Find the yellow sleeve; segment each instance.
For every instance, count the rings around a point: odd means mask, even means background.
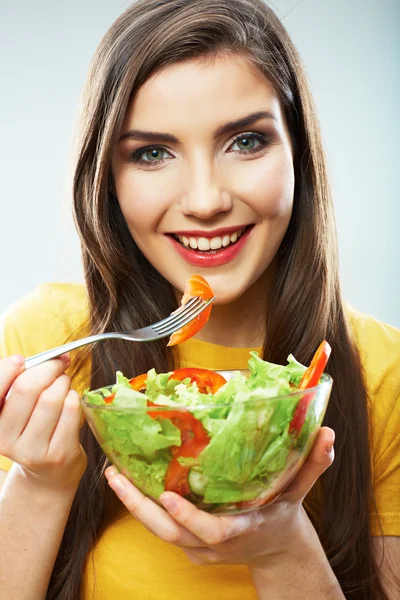
[[[374,458],[374,484],[373,488],[376,507],[376,511],[371,516],[372,535],[400,536],[400,396],[398,396],[391,411],[387,413],[382,437],[376,448],[376,454]]]
[[[376,506],[371,515],[372,536],[400,536],[400,367],[400,330],[352,310],[349,314],[359,349],[368,391],[373,487],[374,498]]]
[[[11,306],[0,318],[0,357],[10,356],[14,354],[20,354],[27,357],[62,344],[69,340],[85,334],[84,328],[87,317],[87,298],[84,286],[77,284],[50,283],[41,285],[32,292]],[[80,393],[89,385],[90,377],[90,364],[88,363],[73,382],[73,386]],[[9,471],[13,462],[7,458],[0,456],[0,469]]]
[[[0,470],[8,471],[10,470],[13,463],[11,460],[6,457],[0,455]]]

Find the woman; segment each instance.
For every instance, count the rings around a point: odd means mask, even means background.
[[[399,442],[395,440],[399,422],[399,332],[345,307],[340,294],[333,215],[319,131],[308,87],[296,52],[281,23],[261,0],[139,0],[110,27],[95,56],[84,94],[74,181],[74,213],[81,239],[86,286],[44,285],[9,311],[3,319],[3,354],[15,356],[1,362],[0,397],[10,389],[0,419],[0,453],[15,462],[2,491],[0,537],[6,550],[0,562],[0,580],[8,598],[82,598],[203,598],[320,598],[394,599],[398,593],[394,567],[400,560]],[[146,499],[113,468],[106,470],[108,464],[85,423],[81,428],[77,391],[111,383],[117,369],[133,376],[154,367],[161,373],[178,364],[218,369],[246,367],[249,349],[262,350],[265,359],[283,363],[290,352],[307,364],[322,338],[334,347],[328,369],[335,382],[325,422],[308,460],[283,497],[266,508],[242,516],[216,517],[199,511],[171,492],[160,497],[166,511]],[[88,332],[138,328],[169,314],[178,304],[187,278],[195,272],[205,276],[218,299],[208,325],[171,355],[162,341],[149,344],[99,343],[91,352],[56,360],[24,372],[22,358]],[[5,458],[0,467],[10,468]],[[333,463],[334,431],[336,455]]]

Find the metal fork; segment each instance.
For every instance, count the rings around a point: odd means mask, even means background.
[[[149,326],[135,330],[120,332],[110,332],[98,334],[83,338],[57,347],[26,358],[25,363],[25,370],[68,352],[78,348],[101,340],[110,339],[121,339],[140,342],[157,340],[169,336],[174,332],[186,325],[196,317],[215,300],[215,296],[208,300],[204,300],[199,297],[193,297],[185,305],[174,312],[166,318]]]

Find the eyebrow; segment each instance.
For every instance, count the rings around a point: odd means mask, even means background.
[[[229,133],[235,130],[245,128],[253,124],[260,119],[266,119],[277,120],[272,113],[267,111],[257,111],[259,112],[252,113],[240,119],[226,123],[217,129],[214,133],[214,138],[218,138],[222,135]],[[126,139],[153,142],[179,143],[178,138],[168,133],[147,131],[143,130],[130,130],[121,135],[118,142],[120,142]]]

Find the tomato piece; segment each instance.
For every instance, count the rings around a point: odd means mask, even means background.
[[[172,334],[167,345],[172,346],[183,342],[192,337],[205,326],[208,320],[211,312],[211,305],[204,310],[194,319],[186,325]],[[193,275],[187,282],[185,290],[181,302],[181,307],[185,305],[192,297],[199,297],[206,300],[213,297],[213,293],[209,285],[204,278],[199,275]]]
[[[112,394],[104,398],[104,402],[107,404],[109,404],[113,402],[115,395],[116,394]]]
[[[196,382],[200,392],[207,394],[213,394],[227,382],[224,377],[218,373],[207,369],[193,368],[181,368],[174,371],[170,378],[171,379],[182,381],[187,378],[190,378],[191,382]]]
[[[310,365],[304,373],[297,390],[302,390],[314,387],[317,385],[327,363],[331,352],[331,348],[327,341],[323,341],[317,350],[312,360]],[[289,428],[289,432],[299,435],[305,420],[308,408],[315,394],[305,394],[299,401],[297,405],[291,422]]]
[[[181,465],[178,461],[176,457],[174,457],[169,464],[168,467],[165,479],[165,491],[172,491],[182,496],[186,496],[190,494],[191,490],[189,485],[188,478],[189,469]]]
[[[192,415],[189,411],[177,410],[155,410],[153,411],[149,410],[147,414],[153,418],[165,418],[170,419],[173,423],[180,431],[182,444],[179,448],[187,441],[194,439],[199,441],[204,438],[208,437],[206,432],[203,427],[202,423]],[[161,406],[148,401],[148,407],[159,407]]]
[[[145,373],[140,375],[129,380],[129,383],[134,390],[139,391],[141,392],[146,390],[147,373]]]
[[[214,393],[227,382],[224,377],[218,373],[207,369],[193,368],[181,368],[173,371],[169,378],[181,381],[187,378],[190,378],[191,382],[196,382],[201,393]],[[136,377],[132,378],[129,382],[132,388],[138,391],[144,392],[146,390],[147,372]]]
[[[165,490],[175,492],[183,496],[187,495],[191,493],[190,487],[188,481],[188,476],[190,468],[180,464],[178,460],[179,457],[190,457],[197,458],[199,455],[209,442],[209,438],[205,437],[204,439],[200,440],[193,439],[188,441],[179,448],[179,452],[175,454],[168,467],[165,482]]]

